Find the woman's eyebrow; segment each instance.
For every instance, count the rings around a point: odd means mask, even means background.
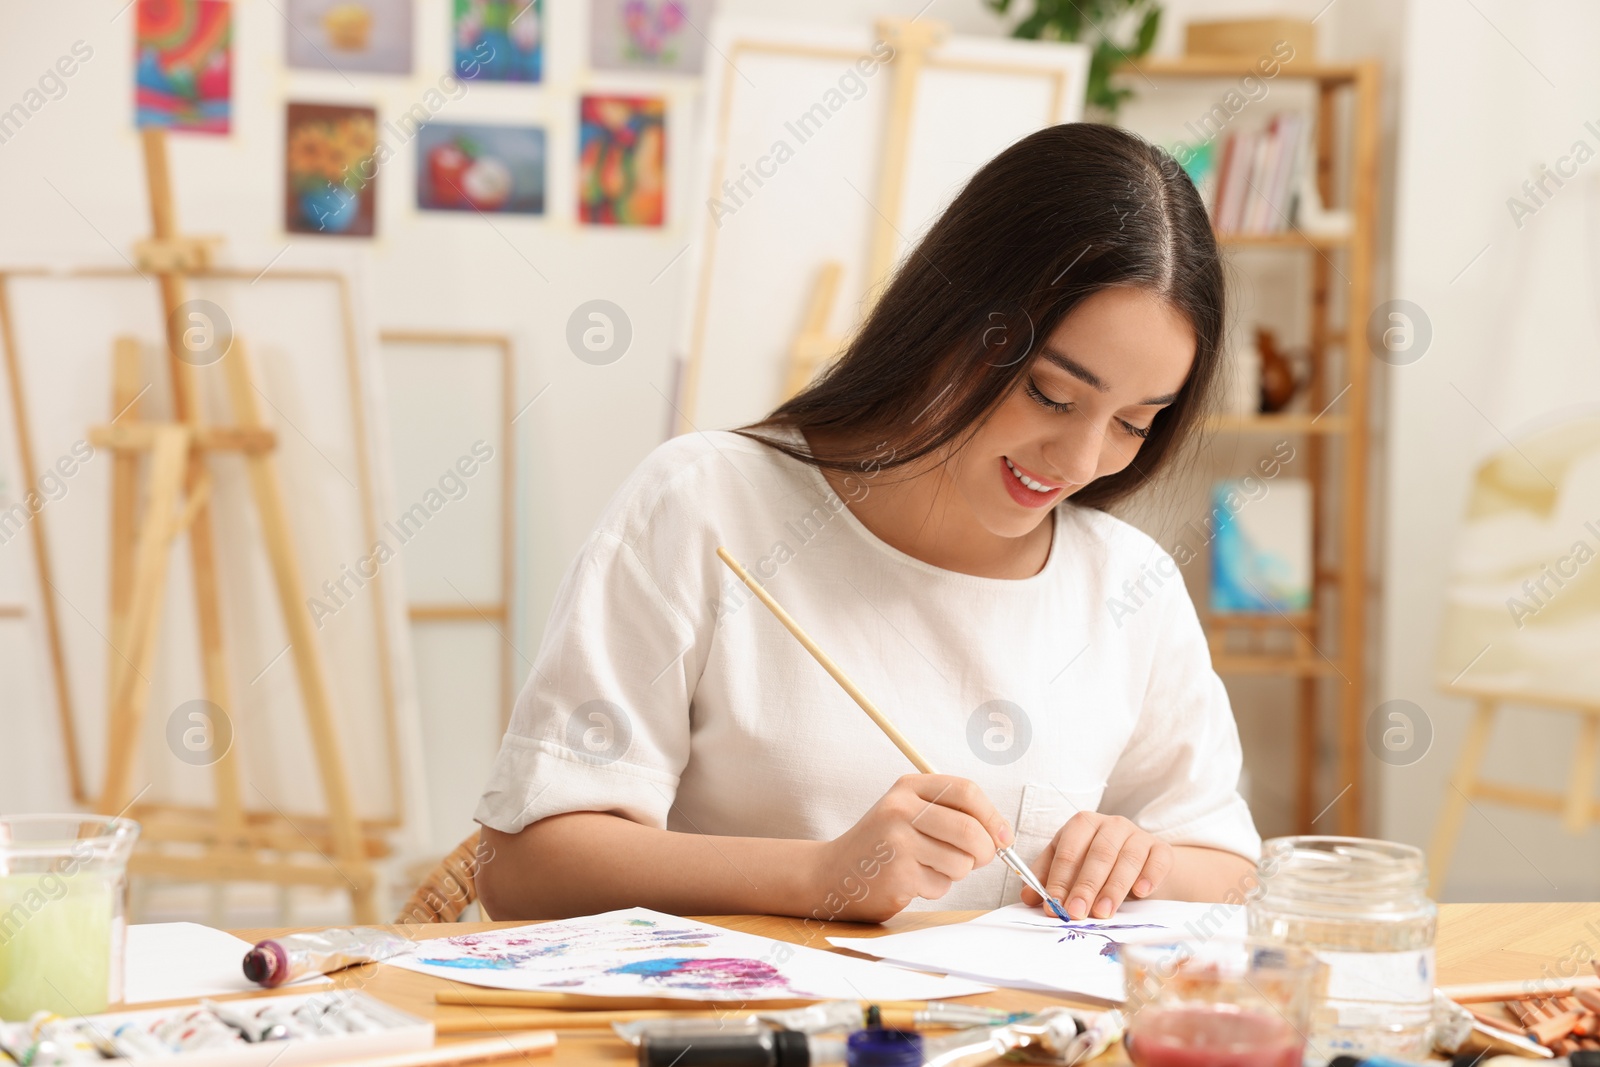
[[[1041,356],[1069,374],[1101,393],[1109,391],[1110,387],[1100,378],[1090,370],[1054,348],[1045,347],[1040,350]],[[1179,394],[1174,392],[1144,399],[1137,406],[1165,406],[1174,402]]]

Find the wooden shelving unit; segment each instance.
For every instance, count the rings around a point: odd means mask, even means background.
[[[1271,234],[1218,234],[1219,242],[1230,249],[1257,249],[1310,257],[1310,381],[1305,413],[1213,418],[1207,425],[1211,434],[1279,436],[1294,443],[1296,474],[1309,478],[1313,488],[1313,608],[1308,613],[1221,617],[1202,611],[1217,670],[1226,677],[1275,676],[1293,679],[1297,720],[1295,825],[1302,831],[1361,835],[1366,815],[1365,766],[1367,565],[1369,406],[1369,358],[1365,348],[1365,320],[1371,309],[1377,190],[1379,68],[1374,61],[1334,64],[1293,61],[1283,64],[1276,78],[1311,82],[1315,92],[1315,176],[1324,204],[1346,206],[1354,218],[1350,233],[1330,236],[1292,232]],[[1121,69],[1131,79],[1199,79],[1236,81],[1254,72],[1252,59],[1215,57],[1140,60]],[[1326,713],[1336,718],[1334,778],[1326,792],[1318,792],[1320,726]],[[1350,100],[1341,119],[1340,96]]]

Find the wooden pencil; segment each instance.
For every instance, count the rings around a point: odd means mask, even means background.
[[[438,1045],[428,1049],[362,1058],[352,1058],[343,1062],[353,1067],[440,1067],[444,1065],[552,1053],[557,1041],[556,1034],[546,1031],[502,1036],[477,1041]]]
[[[1441,993],[1460,1004],[1518,1001],[1541,995],[1577,995],[1578,990],[1588,990],[1600,992],[1600,976],[1582,976],[1565,981],[1560,985],[1542,993],[1530,990],[1530,986],[1536,986],[1538,982],[1522,980],[1459,984],[1439,987]]]
[[[434,1018],[436,1034],[483,1033],[533,1029],[557,1031],[566,1030],[600,1030],[610,1028],[612,1024],[665,1019],[703,1020],[710,1023],[749,1017],[758,1013],[749,1009],[734,1011],[678,1011],[656,1010],[584,1011],[545,1010],[458,1014]],[[883,1025],[898,1029],[919,1030],[938,1030],[957,1029],[966,1024],[919,1019],[913,1009],[891,1009],[882,1012]]]
[[[435,1032],[439,1034],[479,1033],[524,1030],[605,1029],[615,1023],[641,1021],[668,1018],[731,1018],[749,1015],[749,1011],[731,1012],[721,1016],[708,1012],[688,1012],[660,1010],[582,1011],[535,1010],[507,1012],[458,1014],[434,1018]]]
[[[481,989],[443,989],[436,991],[435,1002],[442,1005],[457,1005],[473,1007],[500,1007],[530,1009],[563,1009],[577,1011],[661,1010],[678,1011],[726,1009],[732,1002],[727,1001],[640,997],[613,997],[555,992]],[[883,1009],[925,1010],[939,1001],[861,1001],[861,1005],[875,1004]],[[818,998],[785,1000],[761,1000],[755,1007],[763,1011],[807,1006],[818,1002]]]

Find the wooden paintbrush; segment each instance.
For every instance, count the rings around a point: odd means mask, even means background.
[[[895,726],[849,678],[842,670],[724,547],[717,547],[717,555],[761,601],[822,667],[846,692],[921,773],[930,774],[938,773]],[[1053,913],[1063,921],[1070,922],[1070,917],[1062,906],[1047,890],[1011,846],[997,850],[997,856],[1010,867],[1029,888],[1041,897]]]

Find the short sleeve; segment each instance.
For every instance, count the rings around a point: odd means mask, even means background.
[[[574,811],[610,812],[655,828],[664,828],[690,748],[690,705],[704,650],[696,604],[705,602],[694,590],[704,579],[694,555],[696,544],[672,517],[656,517],[658,521],[638,523],[632,544],[603,523],[580,552],[562,581],[537,659],[520,694],[474,818],[483,825],[512,834],[543,818]]]
[[[1163,591],[1164,610],[1155,631],[1149,678],[1137,725],[1109,778],[1099,810],[1128,817],[1146,831],[1173,844],[1206,846],[1233,852],[1254,861],[1259,858],[1261,842],[1249,810],[1238,789],[1242,767],[1242,752],[1228,694],[1212,665],[1204,631],[1182,581],[1169,583]]]

